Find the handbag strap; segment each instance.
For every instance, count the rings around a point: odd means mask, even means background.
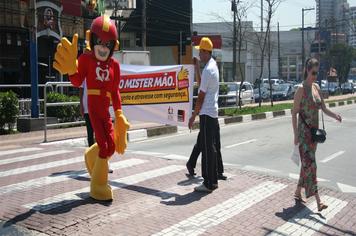
[[[299,115],[304,124],[310,129],[311,127],[305,120],[302,114],[300,112]],[[323,115],[323,111],[321,110],[322,119],[323,129],[324,131],[325,129],[324,120]]]

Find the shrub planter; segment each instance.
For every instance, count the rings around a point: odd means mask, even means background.
[[[329,107],[336,107],[336,103],[329,103]]]
[[[348,104],[352,104],[353,103],[352,100],[348,100],[347,103]]]
[[[281,111],[274,111],[273,113],[273,117],[283,116],[287,113],[283,110]]]
[[[26,132],[43,130],[44,128],[44,118],[42,117],[40,118],[18,118],[17,121],[17,130],[20,132]],[[58,119],[55,117],[47,117],[47,124],[54,124],[58,122]]]
[[[167,125],[165,126],[150,128],[147,129],[147,135],[148,137],[155,136],[159,135],[166,134],[176,133],[178,129],[177,130],[177,126],[173,126]]]
[[[260,113],[258,114],[252,114],[251,116],[252,120],[266,119],[266,114],[264,113]]]
[[[341,106],[345,105],[345,102],[343,101],[341,101],[337,103],[339,104],[337,105]]]
[[[243,121],[243,117],[241,116],[234,116],[232,117],[228,117],[224,119],[225,124],[236,123],[241,122]]]

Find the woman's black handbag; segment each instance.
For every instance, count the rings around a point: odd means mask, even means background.
[[[312,141],[315,143],[324,143],[326,139],[326,133],[324,125],[323,112],[322,113],[322,117],[323,129],[314,128],[309,126],[306,122],[303,116],[301,114],[300,116],[305,125],[310,129],[311,133]]]

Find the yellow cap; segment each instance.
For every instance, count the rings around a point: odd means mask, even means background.
[[[207,37],[203,37],[200,42],[199,46],[195,46],[196,49],[200,50],[200,49],[208,51],[212,51],[213,49],[213,44],[211,40]]]

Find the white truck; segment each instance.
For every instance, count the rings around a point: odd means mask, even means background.
[[[113,54],[114,58],[116,58],[120,63],[121,64],[140,65],[150,65],[150,52],[148,51],[127,51],[124,50],[120,51],[115,51]]]

